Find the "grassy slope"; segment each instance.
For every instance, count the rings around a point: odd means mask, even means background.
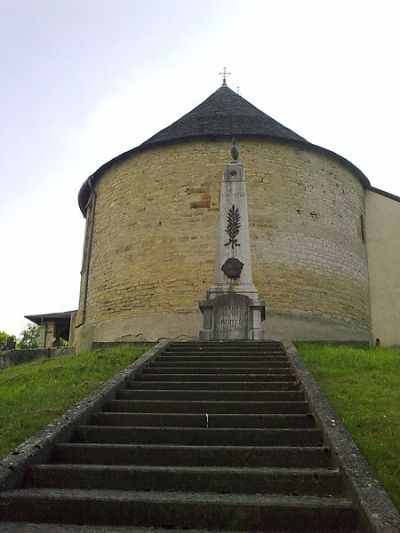
[[[400,350],[379,348],[361,349],[338,346],[317,345],[310,343],[297,343],[303,359],[332,403],[380,481],[400,511]]]
[[[124,347],[106,350],[81,353],[73,356],[65,356],[58,358],[38,361],[9,368],[0,372],[0,458],[8,453],[32,434],[71,407],[101,384],[121,370],[149,349],[148,343],[135,346]]]

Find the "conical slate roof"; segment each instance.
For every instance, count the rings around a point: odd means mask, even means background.
[[[91,192],[91,188],[101,177],[103,173],[115,163],[129,157],[135,153],[160,145],[202,137],[215,138],[219,137],[248,136],[269,137],[300,145],[309,149],[321,152],[339,161],[352,170],[364,187],[370,188],[370,183],[363,173],[349,161],[335,153],[311,143],[276,121],[264,113],[232,90],[224,83],[220,88],[194,109],[166,128],[162,130],[137,147],[119,155],[103,165],[84,182],[79,192],[78,201],[82,213],[86,216],[86,208]]]
[[[279,123],[261,111],[226,85],[223,85],[198,106],[178,120],[143,143],[140,147],[146,147],[153,144],[157,144],[182,139],[203,136],[259,135],[294,141],[307,141],[294,132]]]

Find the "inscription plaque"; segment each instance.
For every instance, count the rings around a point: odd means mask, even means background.
[[[250,315],[249,310],[250,302],[250,298],[241,294],[229,293],[216,297],[213,303],[213,338],[217,340],[239,340],[248,339],[249,330],[251,326],[249,322]]]

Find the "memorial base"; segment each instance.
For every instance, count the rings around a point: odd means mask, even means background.
[[[200,332],[200,339],[204,341],[225,340],[263,340],[263,331],[261,325],[261,321],[265,319],[265,305],[263,300],[254,300],[244,295],[233,292],[230,292],[207,299],[198,303],[203,316],[203,328]]]

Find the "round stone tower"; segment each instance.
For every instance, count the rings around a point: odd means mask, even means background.
[[[100,167],[81,187],[78,200],[86,222],[79,310],[76,320],[76,339],[78,347],[83,348],[97,341],[196,337],[203,324],[198,306],[212,280],[216,241],[221,175],[230,158],[230,140],[234,135],[240,144],[241,161],[246,171],[249,224],[254,284],[266,303],[267,317],[263,325],[265,338],[370,340],[369,294],[367,256],[363,227],[365,215],[364,189],[369,187],[369,181],[352,163],[332,152],[312,144],[266,115],[229,88],[223,85],[195,109],[139,146],[117,157]]]

